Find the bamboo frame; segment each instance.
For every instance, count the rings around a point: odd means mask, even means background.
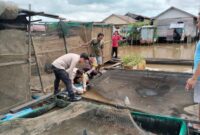
[[[28,55],[29,69],[28,68],[29,74],[29,90],[28,94],[30,95],[31,94],[30,90],[31,86],[31,17],[29,14],[28,19]],[[31,11],[31,4],[29,4],[29,11]]]
[[[39,75],[40,84],[42,89],[43,93],[46,93],[46,90],[44,89],[42,80],[41,71],[39,67],[38,60],[38,56],[37,58],[38,54],[36,52],[34,44],[32,39],[31,37],[31,41],[33,48],[35,56],[36,63]]]

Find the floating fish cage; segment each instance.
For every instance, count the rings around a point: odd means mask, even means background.
[[[108,71],[101,76],[95,79],[91,82],[93,87],[92,88],[95,92],[99,94],[103,97],[115,104],[124,105],[126,100],[128,99],[130,107],[146,112],[156,114],[175,116],[180,116],[185,113],[183,109],[187,106],[193,105],[193,91],[189,91],[189,92],[185,90],[185,84],[188,78],[192,76],[188,73],[180,73],[156,71],[151,71],[121,70],[116,69]]]
[[[189,135],[188,130],[187,124],[184,120],[179,118],[159,115],[154,115],[145,113],[129,111],[128,109],[120,109],[113,107],[91,103],[89,102],[83,101],[79,102],[68,104],[68,106],[62,109],[59,109],[38,117],[31,119],[23,119],[23,121],[12,121],[5,123],[1,124],[0,128],[0,132],[4,130],[4,133],[9,133],[13,130],[20,129],[25,133],[27,132],[31,134],[32,132],[40,134],[46,134],[51,135],[56,134],[63,135],[67,134],[74,135],[82,134],[80,135],[109,135],[113,134],[122,135],[139,135],[148,134],[171,135]],[[14,125],[18,126],[9,126],[9,124]],[[25,115],[24,118],[28,118]],[[39,112],[42,110],[38,110]]]

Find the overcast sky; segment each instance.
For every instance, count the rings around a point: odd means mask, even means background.
[[[16,3],[19,7],[23,8],[28,9],[28,4],[32,4],[32,10],[37,11],[43,11],[47,13],[56,14],[69,20],[86,21],[101,21],[108,16],[114,13],[115,14],[119,14],[123,15],[128,12],[139,14],[147,16],[152,17],[157,15],[171,6],[174,6],[186,11],[195,15],[199,12],[200,8],[200,0],[3,0],[6,1],[12,1]]]

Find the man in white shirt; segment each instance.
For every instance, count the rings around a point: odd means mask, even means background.
[[[76,66],[79,63],[83,63],[87,60],[89,60],[89,58],[87,54],[85,53],[83,53],[80,55],[72,53],[68,53],[56,59],[52,64],[53,71],[55,75],[54,88],[54,94],[60,93],[59,92],[59,84],[60,80],[62,80],[66,87],[66,91],[67,91],[70,98],[70,101],[77,101],[81,99],[81,97],[76,97],[73,91],[72,86],[73,74],[73,70]]]

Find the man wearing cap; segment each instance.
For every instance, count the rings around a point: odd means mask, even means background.
[[[88,55],[84,53],[83,53],[80,55],[72,53],[68,53],[56,59],[52,64],[53,71],[55,75],[54,88],[54,94],[58,94],[59,92],[59,84],[60,80],[62,80],[66,87],[66,91],[64,92],[68,92],[69,98],[70,96],[70,101],[77,101],[81,99],[81,97],[75,96],[75,95],[72,88],[73,73],[73,69],[75,68],[78,63],[85,63],[85,61],[89,59]]]

